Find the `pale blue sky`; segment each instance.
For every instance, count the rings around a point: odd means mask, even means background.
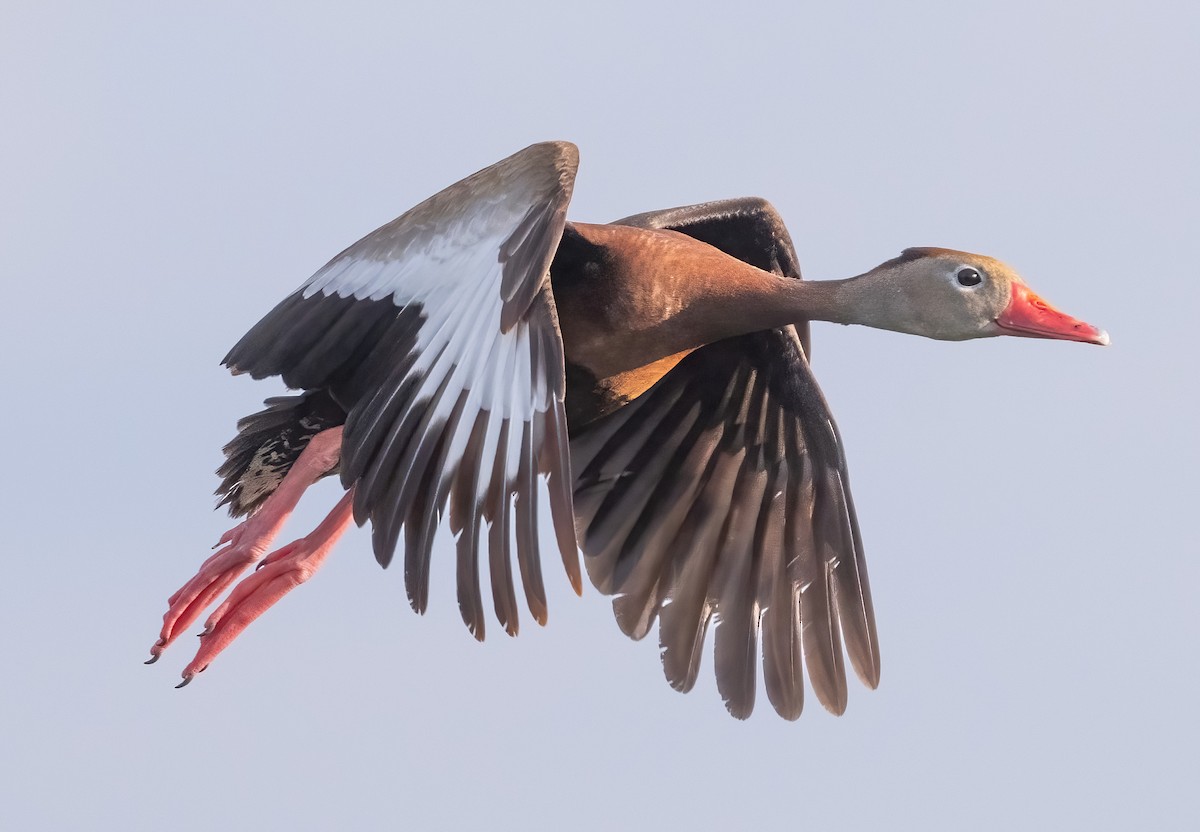
[[[1197,592],[1196,271],[1199,13],[1188,3],[1029,2],[572,4],[316,4],[6,3],[0,9],[0,358],[4,371],[3,577],[0,582],[0,826],[6,829],[498,828],[1109,829],[1189,827],[1196,815]],[[765,195],[784,213],[808,278],[854,275],[914,244],[977,249],[1010,262],[1051,302],[1111,332],[1112,348],[1009,339],[950,345],[855,328],[815,325],[815,370],[843,429],[869,560],[884,663],[879,691],[852,684],[848,713],[836,720],[813,703],[794,725],[761,708],[747,724],[728,718],[708,674],[684,697],[663,682],[655,645],[624,640],[595,590],[578,599],[549,563],[550,626],[476,645],[458,620],[448,556],[437,561],[429,615],[409,612],[399,572],[378,570],[365,531],[349,535],[318,579],[286,598],[186,691],[171,690],[192,646],[184,640],[151,669],[142,666],[169,593],[190,574],[231,521],[211,511],[214,470],[236,422],[280,386],[229,377],[217,361],[250,325],[341,248],[441,187],[534,141],[573,139],[583,155],[571,217],[590,221],[727,196]],[[337,499],[329,481],[302,503],[289,532],[302,535]]]

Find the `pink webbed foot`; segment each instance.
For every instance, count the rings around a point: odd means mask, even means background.
[[[238,637],[246,627],[289,592],[309,579],[321,566],[338,539],[353,521],[352,509],[353,489],[339,501],[332,512],[310,535],[288,544],[267,556],[256,571],[236,586],[229,596],[210,616],[201,635],[201,646],[195,657],[183,670],[183,680],[177,687],[185,686],[209,665],[213,659]]]
[[[340,458],[342,427],[337,427],[321,432],[312,438],[276,490],[252,517],[224,534],[217,545],[225,547],[206,560],[196,575],[170,597],[159,637],[150,650],[151,657],[145,664],[153,664],[167,647],[222,593],[229,587],[248,566],[261,560],[307,488],[337,465]]]

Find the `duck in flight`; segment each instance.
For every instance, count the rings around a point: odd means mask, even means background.
[[[844,652],[863,684],[878,685],[880,662],[870,590],[841,438],[809,366],[809,321],[864,325],[948,341],[1008,335],[1108,344],[1106,332],[1061,313],[1034,294],[1012,269],[989,257],[941,248],[913,248],[856,278],[803,282],[789,234],[773,207],[762,199],[737,199],[640,214],[604,226],[565,221],[579,157],[574,144],[550,141],[531,146],[443,190],[343,251],[257,323],[224,358],[230,370],[258,379],[277,375],[300,394],[269,399],[265,410],[241,420],[219,472],[221,503],[244,522],[222,536],[216,551],[171,599],[149,664],[253,564],[258,565],[208,617],[198,653],[182,672],[184,686],[263,612],[316,571],[350,523],[371,524],[374,555],[385,568],[401,553],[407,594],[415,611],[426,610],[433,537],[446,511],[456,542],[457,598],[466,627],[482,641],[486,619],[480,560],[485,560],[494,613],[505,633],[517,635],[519,619],[518,585],[532,619],[544,625],[547,613],[538,535],[538,490],[547,489],[554,538],[572,587],[582,593],[580,550],[591,582],[613,600],[617,623],[630,637],[643,638],[657,621],[665,673],[673,688],[687,692],[696,681],[709,623],[715,620],[714,665],[719,690],[731,714],[745,719],[754,707],[759,662],[769,703],[786,719],[802,713],[805,669],[820,704],[839,714],[847,704]],[[315,531],[269,553],[272,542],[309,484],[337,473],[346,493]]]

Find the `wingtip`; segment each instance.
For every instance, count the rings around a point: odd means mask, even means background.
[[[730,700],[725,700],[724,704],[728,713],[734,718],[742,722],[747,721],[753,712],[753,702],[748,705]]]
[[[822,700],[822,704],[825,709],[834,716],[840,717],[845,713],[848,703],[845,697],[835,701],[828,701]]]
[[[407,595],[410,606],[414,613],[422,616],[426,614],[427,606],[427,597],[418,598],[408,591]]]
[[[803,712],[803,708],[802,703],[796,706],[782,708],[776,707],[776,713],[782,718],[790,722],[794,722],[799,720]]]
[[[880,657],[873,638],[870,643],[860,651],[851,650],[850,654],[851,662],[855,675],[862,684],[869,689],[873,690],[878,687],[880,679]],[[874,635],[873,628],[870,635]]]

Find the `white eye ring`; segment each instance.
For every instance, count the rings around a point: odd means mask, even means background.
[[[975,288],[982,284],[983,280],[983,276],[976,268],[965,266],[956,271],[955,280],[958,285],[964,288]]]

